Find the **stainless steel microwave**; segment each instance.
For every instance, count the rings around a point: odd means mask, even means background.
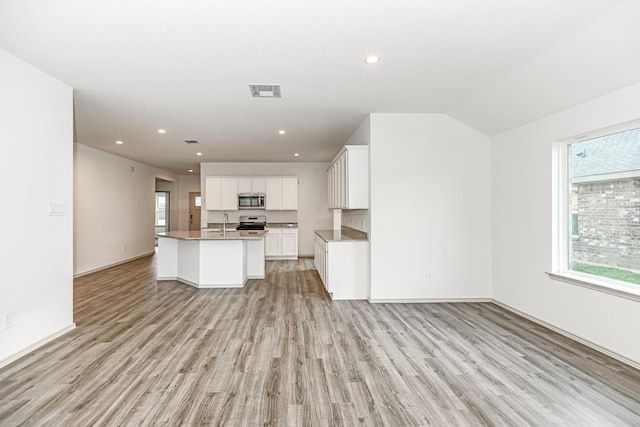
[[[265,209],[265,193],[239,193],[238,196],[238,209],[253,209],[257,210],[261,209]]]

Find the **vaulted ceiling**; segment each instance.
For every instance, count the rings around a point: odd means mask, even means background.
[[[347,1],[259,0],[218,1],[192,0],[119,0],[101,1],[1,0],[0,5],[0,47],[74,88],[77,142],[180,173],[205,161],[328,161],[369,113],[445,113],[490,136],[640,81],[640,25],[640,2],[629,0],[351,0]],[[280,84],[282,98],[252,98],[249,84]],[[377,64],[364,64],[369,54],[381,57]],[[200,144],[185,144],[185,139],[197,140]]]

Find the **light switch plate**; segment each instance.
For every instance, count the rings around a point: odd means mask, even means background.
[[[9,329],[15,326],[15,313],[13,312],[6,312],[4,316],[4,327],[5,329]]]
[[[65,212],[65,207],[63,203],[50,203],[52,202],[48,203],[48,215],[51,216],[64,216]]]

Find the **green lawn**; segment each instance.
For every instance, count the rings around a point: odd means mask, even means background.
[[[640,284],[640,274],[634,273],[630,271],[620,269],[611,267],[605,267],[587,264],[578,263],[574,263],[572,269],[573,271],[582,272],[599,276],[627,282],[636,284]]]

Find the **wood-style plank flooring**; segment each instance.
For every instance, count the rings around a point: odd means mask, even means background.
[[[364,301],[330,302],[309,259],[267,262],[267,280],[251,280],[244,289],[197,289],[171,281],[156,282],[153,256],[77,279],[75,283],[75,330],[0,370],[0,425],[77,426],[156,426],[160,425],[299,426],[640,426],[640,372],[489,303],[423,304],[369,304]]]

